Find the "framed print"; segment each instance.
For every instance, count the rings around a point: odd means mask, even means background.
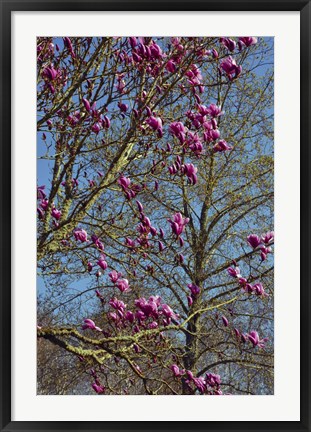
[[[310,430],[309,240],[309,153],[310,5],[308,1],[234,2],[157,3],[105,1],[83,2],[24,2],[2,1],[1,161],[1,430],[206,430]]]

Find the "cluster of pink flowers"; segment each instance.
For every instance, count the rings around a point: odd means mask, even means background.
[[[102,251],[104,250],[104,246],[101,240],[94,234],[91,237],[91,239],[94,245],[98,250]]]
[[[182,214],[181,213],[177,213],[173,215],[173,219],[168,219],[169,224],[170,223],[172,231],[172,233],[176,235],[177,239],[179,239],[182,247],[183,245],[183,239],[181,238],[181,234],[182,234],[186,225],[189,221],[189,218],[183,218]]]
[[[124,79],[124,73],[118,73],[116,76],[117,80],[116,89],[119,94],[121,94],[125,93],[126,89],[126,84]]]
[[[245,343],[248,341],[250,341],[254,349],[257,345],[260,349],[265,347],[265,342],[269,339],[266,337],[262,339],[260,339],[257,331],[252,331],[248,334],[246,333],[242,333],[236,328],[234,328],[234,331],[237,338],[240,342]]]
[[[97,375],[95,370],[93,369],[91,369],[91,374],[94,379],[94,382],[92,383],[92,387],[94,391],[98,394],[103,394],[105,392],[105,388],[100,382]]]
[[[237,42],[230,38],[226,37],[222,37],[221,36],[220,41],[224,47],[228,49],[228,50],[232,52],[236,49],[237,45],[240,51],[245,47],[248,47],[257,43],[257,38],[255,37],[239,37]]]
[[[111,281],[122,293],[130,290],[129,282],[128,279],[122,278],[122,274],[121,273],[114,270],[113,271],[109,273],[109,276]]]
[[[249,293],[253,293],[258,296],[265,297],[269,295],[265,292],[263,285],[261,283],[257,283],[253,285],[250,284],[247,279],[241,276],[240,269],[240,268],[236,266],[234,267],[230,267],[226,270],[231,277],[236,278],[237,278],[240,285],[245,292]]]
[[[137,184],[131,184],[131,180],[129,178],[122,175],[118,180],[118,183],[122,188],[124,192],[126,198],[129,200],[136,197],[136,196],[141,189],[141,187]]]
[[[248,341],[252,343],[253,349],[257,346],[260,348],[264,348],[266,340],[267,342],[269,338],[266,338],[260,339],[257,331],[252,331],[248,334],[249,333],[241,333],[237,328],[233,328],[236,337],[239,342],[245,343]],[[227,318],[223,315],[221,318],[224,326],[227,327],[229,326],[229,322]]]
[[[274,240],[274,232],[270,231],[260,237],[254,234],[248,235],[247,240],[250,246],[254,249],[259,248],[261,252],[261,257],[262,261],[266,260],[268,254],[272,252],[272,250],[270,246],[273,242]]]
[[[242,277],[240,269],[234,260],[234,266],[228,267],[227,271],[230,276],[237,279],[240,285],[245,292],[249,293],[253,293],[258,296],[263,297],[269,296],[264,289],[263,285],[260,283],[256,283],[253,285],[248,282],[247,278]],[[266,259],[267,255],[273,251],[269,245],[273,244],[274,238],[274,231],[269,231],[260,237],[254,234],[249,235],[247,238],[249,245],[255,250],[258,248],[261,252],[261,258],[263,262]]]
[[[100,332],[102,332],[102,329],[97,326],[96,325],[94,321],[90,319],[85,319],[83,324],[82,327],[83,330],[92,330]]]
[[[181,42],[181,38],[177,37],[172,37],[171,40],[172,45],[174,48],[174,50],[172,54],[168,60],[165,67],[168,72],[171,73],[175,73],[181,62],[183,58],[185,53],[185,49]]]
[[[236,63],[235,59],[234,59],[230,56],[226,58],[220,63],[220,68],[227,76],[230,81],[237,78],[241,73],[242,71],[242,65],[238,66]]]
[[[137,200],[137,205],[140,213],[139,218],[140,216],[140,222],[137,228],[137,230],[139,234],[139,236],[136,240],[139,245],[143,248],[147,249],[151,246],[149,241],[149,237],[150,233],[154,238],[158,233],[156,228],[152,226],[150,219],[144,214],[142,204],[138,201]]]
[[[136,200],[137,206],[138,207],[140,223],[138,224],[137,229],[139,236],[134,240],[127,237],[125,239],[125,244],[129,249],[137,251],[139,247],[143,249],[149,249],[151,246],[150,235],[154,237],[158,236],[163,239],[164,237],[164,232],[162,228],[159,229],[159,233],[157,230],[152,224],[149,218],[145,215],[144,211],[143,206],[140,201]],[[162,252],[165,248],[165,247],[162,241],[158,240],[158,244],[159,252]]]
[[[185,174],[188,177],[189,183],[195,185],[197,182],[197,168],[191,163],[186,164],[182,164],[180,156],[177,156],[176,160],[172,165],[168,167],[169,173],[172,175],[177,174],[179,171],[181,174]]]
[[[100,258],[97,262],[98,266],[103,270],[105,271],[108,267],[108,265],[105,259],[106,259],[104,254],[103,253],[100,257]]]
[[[71,40],[69,37],[65,37],[63,38],[64,46],[66,47],[70,54],[72,58],[75,58],[76,57]]]
[[[162,299],[158,296],[151,296],[148,300],[143,297],[136,300],[134,303],[136,310],[128,310],[126,304],[116,298],[112,298],[109,302],[109,304],[116,312],[109,312],[108,316],[115,324],[119,328],[124,328],[133,325],[133,333],[136,333],[142,330],[155,329],[161,326],[168,326],[172,320],[177,321],[179,317],[166,303],[162,303]]]
[[[150,113],[149,117],[146,120],[146,122],[152,130],[157,131],[159,139],[160,138],[163,136],[163,124],[162,120],[158,115],[157,117],[153,115]]]
[[[51,38],[46,38],[40,37],[38,38],[37,53],[37,60],[39,64],[41,63],[50,61],[54,57],[55,49],[55,45],[51,42]]]
[[[176,137],[180,142],[182,144],[184,143],[186,139],[186,135],[187,129],[182,122],[178,121],[174,122],[172,122],[169,127],[169,133]]]
[[[204,142],[209,143],[214,143],[213,148],[213,152],[224,152],[232,149],[232,147],[223,139],[216,142],[220,137],[220,132],[218,128],[217,118],[224,114],[220,107],[214,104],[210,104],[208,107],[199,103],[197,106],[197,112],[191,111],[187,111],[186,114],[194,127],[198,130],[201,128],[204,130],[203,137]],[[197,132],[195,133],[187,131],[186,145],[199,157],[203,151],[203,146],[200,138]]]
[[[95,102],[92,106],[93,109],[90,109],[89,113],[90,113],[92,119],[91,122],[91,130],[96,134],[97,134],[103,129],[109,129],[111,123],[109,118],[106,116],[102,116],[102,115],[99,110],[95,110]]]
[[[194,93],[197,87],[199,91],[199,93],[203,93],[204,91],[204,87],[202,81],[203,78],[201,72],[199,68],[196,64],[192,64],[185,74],[188,78],[188,83],[193,87]]]
[[[68,78],[65,69],[55,68],[52,62],[50,65],[44,68],[41,75],[45,83],[45,88],[46,88],[53,94],[58,90],[59,90],[67,84],[67,82]]]
[[[129,106],[127,104],[123,103],[120,100],[118,103],[119,110],[120,108],[121,113],[126,113],[128,110]]]
[[[88,236],[87,232],[83,229],[76,229],[74,232],[74,236],[76,241],[79,241],[83,243],[88,241]]]
[[[37,208],[38,217],[41,221],[43,218],[44,220],[45,214],[49,206],[49,202],[46,198],[45,189],[45,185],[37,187],[37,199],[39,200],[39,204]],[[54,226],[57,228],[59,227],[59,221],[62,215],[62,214],[61,210],[57,209],[54,203],[52,203],[51,208],[51,216],[52,216],[54,220],[53,221]]]
[[[93,132],[97,135],[101,130],[105,129],[109,129],[110,125],[110,120],[107,116],[103,116],[100,111],[96,109],[96,101],[92,104],[85,98],[83,98],[82,101],[84,108],[84,110],[79,111],[75,111],[71,114],[67,115],[66,119],[69,125],[73,128],[83,121],[91,130]],[[59,111],[59,115],[61,116],[64,114]]]
[[[247,36],[249,37],[239,37],[239,42],[238,42],[240,50],[241,48],[242,50],[243,46],[248,47],[257,43],[257,38],[255,37],[251,37]]]
[[[191,371],[189,370],[180,369],[177,364],[173,364],[169,367],[172,371],[174,376],[177,378],[185,377],[188,387],[195,391],[198,390],[201,394],[214,395],[223,395],[222,391],[220,390],[221,380],[220,376],[216,374],[210,373],[206,373],[205,377],[195,377]]]
[[[132,50],[132,57],[127,57],[127,55],[124,55],[124,59],[127,63],[131,62],[140,70],[144,70],[151,75],[154,76],[159,72],[162,65],[164,56],[161,48],[152,38],[142,37],[130,37],[128,40]]]
[[[187,296],[188,306],[191,307],[193,303],[194,300],[198,297],[201,292],[201,288],[195,284],[188,284],[188,288],[189,288],[191,293],[190,296]]]
[[[139,231],[140,236],[144,236],[145,237],[149,235],[151,233],[153,236],[157,235],[157,231],[156,228],[152,226],[150,219],[142,212],[140,212],[140,223],[137,228],[138,233]],[[144,241],[140,239],[137,239],[138,242],[142,245],[143,245]]]
[[[230,51],[233,52],[235,50],[236,46],[236,42],[230,38],[226,37],[222,37],[221,36],[220,41],[223,45],[225,47]]]
[[[200,157],[203,152],[204,152],[204,148],[200,138],[198,134],[193,132],[188,131],[187,135],[187,139],[185,144],[187,148],[188,148],[193,152],[196,157]]]
[[[73,232],[75,240],[78,242],[84,243],[89,242],[88,238],[88,234],[87,231],[81,228],[76,228]],[[91,239],[92,243],[95,248],[102,252],[104,251],[104,246],[101,240],[94,233],[91,237]],[[99,260],[97,261],[97,265],[103,270],[107,269],[108,265],[106,261],[105,255],[102,253],[100,256]],[[87,270],[90,274],[93,268],[93,263],[88,261],[87,266]],[[101,274],[101,272],[98,270],[96,274],[98,278]]]

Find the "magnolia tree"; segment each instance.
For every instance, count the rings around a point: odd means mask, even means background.
[[[273,81],[273,41],[268,38],[242,37],[232,38],[151,37],[55,38],[40,37],[37,42],[38,76],[38,209],[38,391],[42,394],[171,394],[176,395],[273,394]]]

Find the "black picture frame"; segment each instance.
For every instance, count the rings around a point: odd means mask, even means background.
[[[310,85],[311,69],[310,42],[311,6],[310,1],[300,0],[241,0],[237,1],[225,0],[210,1],[206,0],[195,0],[191,2],[183,0],[154,1],[134,0],[51,1],[37,0],[14,1],[0,0],[1,10],[1,103],[0,129],[1,133],[0,157],[1,165],[0,196],[0,238],[1,242],[0,255],[0,271],[1,279],[0,302],[1,313],[0,346],[0,431],[100,431],[163,431],[175,430],[184,431],[224,431],[239,430],[262,431],[311,431],[310,415],[311,409],[310,393],[311,387],[310,366],[311,362],[310,355],[310,275],[311,267],[309,250],[310,246],[310,148],[310,101],[311,89]],[[301,192],[301,301],[300,305],[301,343],[300,386],[301,420],[297,422],[278,421],[274,422],[225,422],[221,421],[213,422],[119,422],[73,422],[49,421],[45,422],[11,421],[11,332],[10,328],[11,316],[11,148],[11,15],[12,11],[103,11],[113,11],[177,11],[284,11],[300,11],[300,43],[301,51],[300,74],[300,110]]]

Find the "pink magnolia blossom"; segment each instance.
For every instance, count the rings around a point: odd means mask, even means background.
[[[119,102],[118,101],[118,106],[119,108],[122,113],[126,113],[127,112],[129,107],[127,106],[129,105]]]
[[[85,330],[87,329],[94,330],[101,332],[102,330],[102,329],[95,325],[94,321],[90,319],[85,319],[84,322],[83,326],[82,324],[82,329]]]
[[[206,112],[211,118],[215,118],[220,116],[224,114],[222,110],[221,112],[221,107],[216,105],[217,104],[210,104],[206,111]]]
[[[65,46],[68,50],[73,58],[75,58],[75,52],[74,54],[72,43],[70,38],[68,37],[64,37],[63,40]]]
[[[241,337],[240,336],[240,331],[236,328],[234,328],[234,332],[237,338]]]
[[[52,217],[53,217],[57,220],[59,220],[60,219],[62,214],[61,211],[55,208],[53,208],[51,212]]]
[[[40,203],[40,205],[43,210],[47,210],[49,203],[50,202],[46,199],[42,199]]]
[[[260,283],[256,283],[258,284],[253,285],[253,290],[254,290],[256,295],[264,297],[268,296],[268,295],[265,291],[263,285]]]
[[[230,38],[222,37],[221,39],[220,37],[220,42],[227,48],[231,51],[234,51],[236,47],[236,42]]]
[[[252,343],[253,347],[259,346],[257,347],[261,348],[264,348],[265,344],[265,343],[268,339],[269,338],[264,338],[260,340],[258,333],[255,331],[251,331],[247,336],[250,342]]]
[[[107,262],[105,260],[105,256],[103,255],[102,254],[100,258],[97,262],[98,265],[104,270],[106,270],[108,266]]]
[[[221,377],[219,375],[211,373],[207,373],[205,377],[206,384],[210,386],[211,387],[216,387],[220,386],[221,382]]]
[[[160,298],[150,297],[148,301],[144,298],[143,297],[136,300],[135,301],[135,305],[143,312],[146,317],[153,316],[151,317],[157,318],[158,316],[158,308],[160,304]]]
[[[42,209],[38,207],[37,210],[39,219],[42,220],[44,218],[44,214],[45,214],[43,210]]]
[[[217,50],[213,48],[211,52],[212,52],[213,59],[214,57],[215,59],[219,57],[219,54]]]
[[[234,267],[236,268],[230,267],[227,270],[228,274],[233,277],[236,278],[240,278],[241,276],[239,267]]]
[[[172,219],[168,219],[168,221],[171,225],[172,230],[173,234],[175,234],[179,237],[182,233],[186,224],[189,222],[189,218],[185,218],[185,220],[181,214],[182,213],[176,213],[173,217],[173,221]]]
[[[220,64],[220,68],[225,72],[229,79],[230,80],[232,80],[240,75],[242,71],[242,66],[238,66],[235,61],[230,55],[229,57],[225,58]]]
[[[194,284],[189,284],[188,287],[190,289],[191,293],[194,298],[198,296],[199,295],[201,291],[200,287]]]
[[[170,133],[178,138],[181,143],[184,143],[185,141],[186,133],[186,129],[182,122],[174,122],[170,124],[169,129],[169,133]]]
[[[257,38],[255,37],[239,37],[239,39],[240,43],[246,46],[247,47],[252,46],[250,45],[255,45],[257,42]]]
[[[158,131],[159,138],[160,136],[161,138],[163,134],[162,125],[162,120],[160,117],[150,116],[151,117],[147,118],[146,122],[154,131]]]
[[[46,194],[44,190],[45,190],[45,185],[41,186],[38,186],[37,189],[37,199],[44,200],[46,196]]]
[[[134,248],[135,246],[135,240],[129,239],[131,238],[126,238],[125,241],[126,246],[128,246],[130,248]]]
[[[93,382],[95,383],[92,383],[92,387],[97,394],[101,394],[105,392],[105,387],[101,385],[97,382]]]
[[[124,189],[128,189],[129,188],[131,184],[131,180],[127,177],[124,177],[123,175],[119,178],[118,182],[120,186]]]
[[[200,70],[197,65],[193,64],[192,64],[190,68],[186,73],[185,75],[189,78],[189,82],[192,84],[198,85],[201,84],[202,76]]]
[[[104,246],[100,239],[95,235],[93,234],[91,237],[91,239],[93,243],[96,247],[98,249],[101,251],[105,250],[104,249]]]
[[[91,107],[90,103],[87,99],[83,98],[82,101],[84,106],[86,110],[86,111],[90,112],[91,111]]]
[[[225,327],[227,327],[229,325],[229,321],[228,320],[225,316],[222,316],[222,320]]]
[[[206,390],[206,383],[204,379],[205,378],[200,377],[198,378],[193,378],[193,382],[198,390],[202,393],[204,393]]]
[[[51,67],[46,67],[43,71],[42,73],[43,77],[44,77],[50,81],[52,81],[56,79],[60,76],[61,72],[53,67],[53,65],[49,66]]]
[[[150,45],[150,49],[151,59],[156,60],[157,60],[161,59],[163,55],[160,46],[153,41],[154,42]]]
[[[154,329],[158,328],[158,323],[156,321],[154,321],[152,322],[148,325],[149,330],[150,329]]]
[[[197,177],[196,172],[197,174],[197,168],[191,163],[187,164],[185,164],[183,165],[184,171],[190,182],[190,184],[191,184],[195,185],[197,182]]]
[[[111,271],[108,275],[110,279],[113,283],[116,283],[120,277],[122,277],[121,273],[118,272],[114,270],[112,271]]]
[[[253,249],[257,248],[262,242],[262,241],[259,236],[255,235],[256,234],[252,234],[248,236],[247,239],[248,242]]]
[[[92,125],[91,130],[97,134],[99,133],[102,128],[102,127],[101,123],[97,122],[96,123]]]
[[[135,37],[129,37],[128,40],[132,49],[134,49],[138,43],[137,40],[137,38]]]
[[[134,315],[132,311],[127,311],[125,315],[125,319],[131,323],[135,322],[134,321]]]
[[[170,73],[174,73],[176,70],[176,64],[173,60],[169,60],[166,65],[165,67],[167,71],[172,72]]]
[[[263,234],[261,238],[262,242],[266,244],[267,245],[273,242],[274,238],[274,233],[275,232],[271,231],[264,234]]]
[[[250,283],[244,283],[242,287],[245,292],[249,293],[253,293],[255,289]]]
[[[129,290],[129,283],[127,279],[118,279],[116,283],[117,288],[122,292],[125,292]]]
[[[123,315],[124,311],[125,313],[126,306],[123,302],[119,300],[115,297],[109,301],[109,305],[115,309],[116,311],[122,315]]]
[[[178,365],[174,364],[173,363],[170,367],[170,368],[172,371],[175,377],[179,377],[184,375],[185,374],[185,370],[183,370],[179,369]]]
[[[78,229],[74,231],[74,236],[76,241],[85,242],[88,240],[87,237],[87,232],[85,230],[81,229]]]
[[[140,201],[136,200],[137,205],[139,212],[143,212],[144,209],[143,206]]]
[[[165,248],[164,244],[162,243],[164,242],[159,241],[158,244],[159,248],[159,252],[162,252]]]
[[[232,147],[228,145],[226,141],[224,140],[219,140],[213,147],[213,149],[215,153],[218,152],[222,152],[230,150],[232,150]]]
[[[166,304],[162,304],[161,306],[161,310],[168,320],[168,324],[169,323],[171,319],[177,320],[178,319],[178,315],[174,313],[172,309]]]

